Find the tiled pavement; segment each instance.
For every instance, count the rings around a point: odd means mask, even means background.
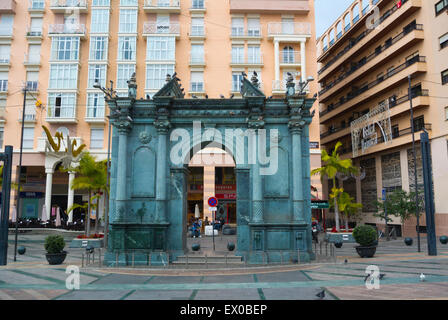
[[[0,267],[0,300],[13,299],[38,300],[54,299],[59,300],[107,299],[154,300],[262,300],[266,299],[307,300],[317,299],[315,295],[324,288],[327,293],[325,299],[448,299],[448,247],[439,246],[439,256],[429,258],[424,252],[416,253],[416,246],[406,247],[401,240],[380,243],[375,259],[362,259],[357,256],[352,244],[344,244],[343,248],[335,250],[338,257],[336,263],[322,264],[308,264],[292,266],[280,266],[268,268],[246,268],[227,270],[167,270],[122,268],[117,269],[92,267],[81,268],[81,290],[68,291],[65,286],[66,273],[64,268],[69,264],[81,266],[81,249],[68,249],[69,253],[66,264],[54,267],[47,265],[43,255],[43,235],[20,235],[20,244],[27,247],[26,255],[18,256],[16,262],[12,261],[13,242],[10,241],[8,266]],[[381,282],[380,290],[367,290],[364,282],[365,270],[368,265],[377,265],[386,276]],[[418,276],[423,272],[426,276],[426,281],[421,283]],[[426,251],[426,244],[422,241],[422,251]],[[74,235],[65,235],[68,241]]]

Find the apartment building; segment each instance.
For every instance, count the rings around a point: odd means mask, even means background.
[[[72,204],[87,200],[87,195],[77,192],[69,192],[68,185],[74,174],[60,171],[61,158],[47,150],[47,138],[41,126],[47,126],[53,136],[59,132],[75,141],[78,147],[82,144],[99,159],[106,159],[108,150],[109,125],[103,95],[96,85],[108,87],[112,84],[118,95],[128,95],[127,81],[135,71],[138,87],[137,98],[149,99],[164,85],[167,75],[176,72],[182,82],[187,98],[217,98],[221,96],[239,98],[242,72],[250,74],[256,71],[266,96],[281,96],[285,94],[286,75],[291,71],[297,82],[306,80],[308,76],[317,77],[314,17],[314,1],[292,0],[271,1],[263,0],[69,0],[3,0],[0,5],[0,146],[14,145],[14,165],[18,164],[21,125],[24,121],[23,167],[20,177],[24,185],[20,197],[24,201],[19,216],[40,217],[44,203],[48,215],[52,206],[57,205],[64,210]],[[310,129],[312,167],[320,166],[320,152],[318,114]],[[26,84],[27,89],[25,114],[22,114],[23,88]],[[317,89],[317,83],[312,81],[305,90],[313,94]],[[314,178],[312,184],[320,189],[320,179]],[[13,179],[17,179],[17,168],[13,169]],[[34,105],[39,99],[43,106]]]
[[[382,198],[383,188],[388,194],[398,187],[408,191],[415,190],[415,183],[423,190],[423,182],[420,145],[420,133],[426,130],[430,137],[434,188],[437,234],[446,234],[448,230],[448,204],[446,200],[448,184],[448,79],[448,28],[447,1],[425,0],[356,0],[350,6],[317,41],[318,51],[318,70],[321,142],[324,149],[332,150],[338,140],[343,144],[341,151],[342,158],[351,158],[361,169],[361,177],[339,177],[344,188],[363,205],[364,222],[380,225],[385,223],[372,216],[374,199]],[[411,236],[416,235],[416,220],[412,219],[402,224],[399,218],[390,223],[395,225],[400,233]],[[414,180],[414,166],[412,142],[410,108],[411,101],[413,106],[418,179]],[[421,226],[426,226],[424,213],[421,220]]]

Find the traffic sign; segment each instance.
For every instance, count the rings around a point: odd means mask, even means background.
[[[386,190],[384,187],[382,190],[382,200],[385,201],[386,199]]]
[[[211,207],[216,207],[218,203],[218,201],[216,197],[209,197],[208,201],[208,205]]]

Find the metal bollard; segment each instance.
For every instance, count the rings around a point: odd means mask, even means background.
[[[119,255],[117,251],[116,256],[116,266],[118,269],[118,265]]]
[[[101,256],[102,252],[101,251],[101,247],[99,250],[99,267],[102,267]]]
[[[132,266],[134,269],[135,265],[135,251],[133,251],[132,254]]]
[[[84,267],[84,253],[82,253],[82,267]]]
[[[205,256],[206,267],[208,270],[208,258],[206,253]]]

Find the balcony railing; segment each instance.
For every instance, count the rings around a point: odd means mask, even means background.
[[[73,107],[54,107],[54,106],[48,109],[47,118],[52,119],[71,119],[75,118],[75,108]]]
[[[145,4],[144,6],[151,9],[152,8],[170,8],[168,7],[177,8],[175,7],[180,8],[180,0],[145,0]]]
[[[321,112],[320,117],[340,107],[349,101],[360,95],[366,91],[372,88],[401,71],[414,64],[418,62],[426,62],[426,57],[422,56],[415,56],[404,63],[389,71],[386,75],[379,78],[359,89],[353,91],[348,94],[347,97],[341,97],[339,102],[335,104],[330,104],[326,110]],[[321,92],[318,93],[321,94]]]
[[[87,9],[87,4],[86,0],[51,0],[50,5],[51,8],[78,8]]]
[[[280,63],[283,64],[297,64],[301,62],[301,57],[300,52],[296,51],[290,51],[286,52],[281,52],[280,55]]]
[[[103,107],[87,107],[86,118],[93,119],[103,119],[105,115],[105,108]]]
[[[11,37],[13,33],[13,29],[12,26],[1,26],[0,24],[0,37],[6,37],[4,36],[8,37]]]
[[[39,28],[34,28],[28,27],[27,30],[26,36],[29,37],[41,37],[42,35],[42,28],[38,29]]]
[[[156,23],[146,22],[143,29],[143,34],[171,34],[180,35],[180,24],[178,23],[171,23],[168,25],[160,25]]]
[[[36,114],[28,113],[25,112],[25,116],[23,118],[23,112],[21,109],[19,115],[19,120],[20,122],[24,120],[26,122],[32,122],[36,121]]]
[[[25,54],[24,60],[24,64],[40,64],[40,55],[33,55]]]
[[[203,65],[205,64],[205,60],[203,56],[191,56],[190,60],[190,64],[193,65]]]
[[[352,65],[351,69],[347,72],[338,77],[336,80],[328,84],[321,92],[324,93],[336,85],[341,82],[356,71],[382,53],[394,44],[400,40],[412,31],[415,30],[423,30],[423,25],[419,24],[411,24],[404,28],[404,31],[397,35],[390,41],[386,41],[386,43],[376,49],[373,53],[368,56],[361,59],[356,64]]]
[[[311,34],[311,24],[309,23],[285,23],[279,22],[281,23],[269,23],[268,26],[268,36],[273,37],[271,36],[292,35],[307,35]]]
[[[0,64],[9,64],[10,62],[10,57],[2,56],[0,56]]]
[[[287,81],[285,80],[273,80],[272,83],[272,91],[279,92],[281,91],[282,92],[286,93],[286,85]],[[297,80],[295,91],[296,89],[296,93],[300,91],[300,85]],[[307,86],[304,90],[304,92],[309,92],[309,86]]]
[[[80,34],[85,35],[86,31],[86,28],[84,24],[50,24],[49,27],[49,34]]]
[[[252,56],[244,57],[234,56],[232,57],[231,64],[236,65],[234,64],[248,65],[252,65],[263,64],[263,58],[261,54],[257,56]]]
[[[232,29],[231,36],[234,37],[240,37],[249,38],[251,37],[258,38],[262,36],[261,28],[253,28],[246,30],[243,29],[245,28],[237,28],[233,27]]]
[[[190,36],[198,37],[202,37],[205,36],[205,27],[202,25],[191,25],[190,34]]]
[[[0,92],[7,92],[8,90],[8,80],[0,80]]]
[[[37,92],[38,90],[38,81],[27,81],[26,84],[27,91]]]
[[[321,139],[325,138],[338,132],[345,129],[350,128],[350,123],[349,123],[345,126],[335,127],[331,128],[327,131],[321,134]],[[405,102],[409,101],[409,95],[406,95],[396,99],[389,99],[389,108],[391,109]],[[422,96],[429,96],[429,90],[425,89],[415,92],[411,93],[412,100],[413,99]]]
[[[380,29],[380,27],[376,27],[378,28],[368,28],[363,32],[355,39],[350,39],[350,43],[340,52],[326,64],[321,68],[318,72],[319,75],[327,69],[337,61],[346,53],[358,43],[366,36],[371,32],[375,30]],[[379,26],[390,16],[398,9],[397,5],[396,4],[393,6],[380,17],[379,22]],[[406,3],[409,0],[402,0],[402,4]],[[340,36],[338,34],[338,40]],[[345,30],[346,32],[349,28]]]
[[[191,9],[205,9],[204,2],[204,0],[192,0],[192,5]]]
[[[43,11],[45,7],[45,1],[43,0],[29,0],[29,5],[28,10],[31,11]]]
[[[204,83],[202,82],[191,82],[190,88],[190,92],[204,92]]]

